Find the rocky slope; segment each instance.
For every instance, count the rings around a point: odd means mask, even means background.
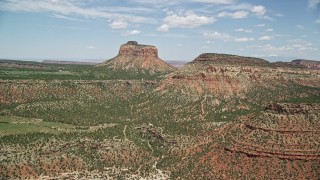
[[[217,64],[228,64],[230,63],[238,65],[268,65],[269,63],[268,61],[258,58],[250,57],[246,57],[235,55],[224,54],[210,53],[205,53],[200,55],[193,61],[196,62],[202,61],[207,62],[213,62]]]
[[[299,65],[312,69],[320,69],[320,61],[308,60],[301,59],[298,59],[294,60],[290,63],[295,65]]]
[[[194,61],[187,64],[182,68],[172,74],[162,85],[157,88],[158,91],[166,92],[171,91],[179,92],[179,93],[196,95],[211,94],[218,97],[230,97],[232,96],[245,97],[262,89],[269,92],[273,91],[278,87],[283,89],[281,90],[287,89],[289,84],[316,87],[320,87],[320,71],[303,68],[279,66],[277,66],[262,59],[232,55],[208,53],[199,55]]]
[[[267,106],[264,113],[259,116],[246,118],[242,118],[238,123],[231,128],[230,135],[235,132],[238,136],[230,136],[232,144],[228,147],[226,147],[226,150],[243,153],[253,156],[266,157],[275,157],[283,159],[297,160],[320,160],[320,140],[319,136],[320,130],[320,124],[319,120],[320,114],[320,104],[272,104]]]
[[[187,150],[185,158],[189,160],[189,165],[194,164],[192,171],[185,177],[195,179],[215,179],[219,178],[228,179],[250,178],[267,179],[318,179],[320,172],[320,124],[319,120],[320,116],[320,108],[319,104],[270,104],[263,113],[256,115],[251,115],[239,118],[239,120],[228,124],[216,131],[209,132],[214,140],[204,142]]]
[[[121,46],[119,52],[117,56],[103,63],[98,65],[99,66],[100,66],[116,70],[142,71],[151,72],[151,73],[160,72],[169,72],[175,70],[176,68],[168,64],[158,57],[158,51],[156,47],[155,46],[147,45],[141,45],[134,41],[130,41],[125,44]]]

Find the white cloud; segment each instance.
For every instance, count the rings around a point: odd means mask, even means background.
[[[305,29],[305,27],[301,25],[297,25],[295,26],[299,29]]]
[[[248,11],[237,11],[230,13],[232,12],[222,11],[224,12],[220,12],[218,15],[218,17],[227,17],[227,16],[232,18],[235,19],[242,19],[247,17],[249,13]]]
[[[255,39],[254,38],[242,37],[240,38],[235,38],[234,41],[239,42],[245,42],[254,41]]]
[[[314,47],[306,46],[304,47],[297,48],[299,49],[297,50],[301,52],[312,51],[318,51],[319,49]]]
[[[139,7],[133,7],[129,6],[131,7],[115,7],[109,8],[111,7],[101,8],[98,9],[108,11],[110,12],[114,12],[129,13],[140,14],[138,13],[143,14],[150,13],[154,11],[155,10],[151,8]]]
[[[257,15],[262,16],[266,13],[266,10],[264,6],[260,5],[256,6],[253,6],[251,10],[251,11]]]
[[[271,28],[266,29],[265,31],[269,32],[273,32],[274,30]]]
[[[123,29],[127,28],[128,25],[129,24],[123,21],[114,21],[110,24],[108,25],[113,29]]]
[[[141,31],[137,30],[132,30],[131,31],[127,31],[121,35],[125,36],[136,35],[137,35],[141,33]]]
[[[260,5],[253,5],[246,3],[239,3],[241,4],[237,4],[227,5],[219,9],[229,12],[232,11],[244,11],[249,13],[250,12],[259,18],[272,20],[271,18],[266,15],[267,11],[267,10],[264,6]]]
[[[167,7],[172,6],[178,3],[179,0],[129,0],[135,3],[143,4],[144,5],[148,5],[152,7],[159,8]]]
[[[278,14],[275,14],[275,16],[279,17],[283,17],[284,15],[280,13],[276,13]]]
[[[258,24],[254,26],[258,27],[266,27],[268,25],[264,24]]]
[[[272,36],[263,36],[258,39],[260,40],[271,40],[272,38]]]
[[[312,8],[317,8],[318,4],[320,4],[320,0],[309,0],[308,3],[309,7]]]
[[[87,27],[69,26],[62,26],[54,25],[50,25],[47,27],[51,29],[49,30],[73,30],[80,31],[78,30],[85,31],[89,29]]]
[[[110,20],[114,20],[121,19],[125,20],[129,22],[138,23],[153,23],[156,21],[148,17],[139,16],[134,14],[115,13],[98,7],[86,7],[80,6],[76,3],[80,3],[78,1],[70,0],[61,1],[59,0],[44,0],[40,1],[30,0],[9,0],[5,1],[0,1],[0,10],[16,12],[47,12],[60,15],[60,17],[70,15],[76,16],[80,16],[83,18],[102,18]]]
[[[320,18],[316,20],[315,21],[316,24],[320,24]]]
[[[266,15],[262,16],[258,16],[260,19],[264,19],[272,21],[274,21],[274,19]]]
[[[301,54],[306,53],[315,52],[319,50],[319,48],[315,47],[313,47],[311,43],[305,42],[298,42],[300,43],[294,42],[295,43],[290,43],[286,45],[280,46],[274,46],[270,44],[268,44],[260,46],[251,46],[247,48],[256,49],[259,51],[265,52],[267,54],[276,54],[281,56],[290,54],[293,55]]]
[[[88,49],[95,49],[95,46],[90,45],[90,46],[85,47]]]
[[[60,19],[63,19],[73,21],[82,21],[80,19],[74,18],[59,14],[53,14],[52,17]]]
[[[169,25],[167,24],[162,24],[161,26],[157,28],[157,31],[164,32],[168,32],[169,30]]]
[[[183,28],[195,28],[203,25],[210,24],[211,24],[216,21],[216,19],[212,17],[201,16],[196,14],[192,12],[184,12],[186,13],[172,14],[168,14],[163,20],[163,24],[159,27],[157,29],[158,31],[167,32],[168,32],[170,28],[174,28],[178,27]]]
[[[252,30],[249,29],[239,28],[234,30],[237,32],[243,32],[248,33],[252,33]]]
[[[193,3],[198,3],[215,4],[220,4],[225,5],[232,4],[236,1],[234,0],[131,0],[137,3],[151,5],[154,7],[160,8],[163,7],[168,7],[179,4],[186,3],[186,2]]]
[[[204,32],[203,35],[205,38],[212,39],[216,39],[225,40],[225,41],[231,38],[232,36],[226,33],[214,32]]]
[[[234,3],[234,0],[191,0],[189,1],[196,2],[204,3],[213,4],[230,4]]]

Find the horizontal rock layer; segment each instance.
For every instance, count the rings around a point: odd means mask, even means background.
[[[115,57],[103,63],[98,65],[109,68],[115,70],[124,70],[144,72],[154,73],[157,72],[167,72],[175,70],[175,68],[168,64],[158,57],[158,51],[155,46],[147,45],[141,45],[134,41],[130,41],[120,47],[119,54]]]

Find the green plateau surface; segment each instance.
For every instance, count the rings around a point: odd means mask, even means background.
[[[123,79],[127,80],[142,79],[146,80],[163,79],[161,75],[165,74],[157,73],[151,73],[140,70],[138,71],[116,71],[102,67],[97,67],[93,65],[64,64],[46,64],[35,62],[13,61],[8,61],[0,60],[0,79],[27,79],[50,80],[116,80]],[[6,65],[10,64],[11,66]],[[7,63],[4,65],[2,64]]]
[[[44,123],[42,119],[29,118],[13,116],[0,116],[0,125],[1,123],[0,130],[0,136],[18,134],[37,133],[35,132],[42,133],[50,133],[55,134],[66,131],[70,131],[75,128],[75,126],[67,124],[55,122],[45,122]]]

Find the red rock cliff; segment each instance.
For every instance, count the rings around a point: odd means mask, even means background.
[[[130,41],[125,44],[121,45],[119,52],[119,54],[115,57],[103,63],[98,65],[98,66],[102,66],[115,70],[125,70],[145,72],[153,73],[156,72],[169,72],[174,70],[176,69],[172,66],[168,64],[158,57],[158,51],[156,47],[155,46],[147,45],[143,45],[139,44],[135,41]]]
[[[135,41],[129,41],[129,42],[123,45],[122,44],[119,51],[119,55],[131,56],[152,57],[158,58],[158,51],[156,47],[155,46],[145,45],[140,45]]]

